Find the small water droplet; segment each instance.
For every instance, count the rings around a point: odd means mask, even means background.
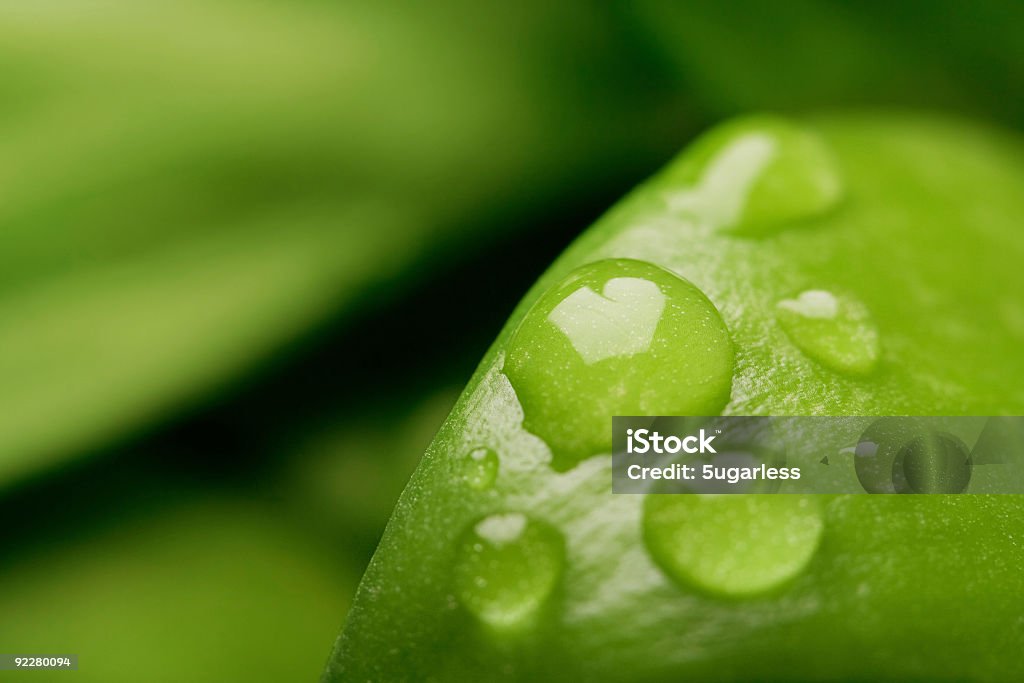
[[[817,362],[835,371],[861,375],[871,372],[877,363],[879,356],[879,334],[868,310],[860,301],[849,297],[841,297],[825,290],[807,290],[794,299],[781,300],[776,306],[776,315],[778,322],[796,346],[805,354]]]
[[[824,524],[820,503],[813,497],[790,495],[725,495],[650,495],[645,502],[643,526],[645,543],[654,561],[676,582],[714,594],[737,597],[747,597],[768,591],[796,577],[808,564],[818,548]]]
[[[976,463],[973,456],[983,453],[976,448],[973,454],[959,437],[940,429],[926,418],[889,416],[876,419],[862,433],[855,452],[855,469],[861,485],[869,493],[961,493],[968,489]]]
[[[668,169],[669,182],[687,185],[689,189],[669,196],[669,206],[673,211],[739,234],[750,236],[764,235],[826,212],[840,202],[843,184],[835,162],[823,140],[810,130],[785,120],[771,117],[752,117],[734,120],[712,130],[694,142],[678,163]]]
[[[564,563],[564,542],[560,533],[547,524],[518,513],[491,515],[472,525],[463,535],[458,546],[454,577],[458,598],[468,611],[485,623],[496,628],[514,627],[530,620],[548,599],[562,574]]]
[[[524,428],[546,441],[553,451],[552,467],[563,472],[589,456],[610,452],[612,415],[716,415],[730,398],[734,353],[728,331],[715,306],[692,283],[649,263],[615,258],[582,266],[542,296],[527,315],[512,338],[503,368],[524,408]]]
[[[919,437],[902,448],[893,465],[893,483],[897,493],[961,493],[965,491],[970,481],[973,466],[966,445],[955,435],[942,432],[936,432]]]
[[[891,416],[877,419],[868,426],[860,436],[854,452],[854,464],[858,479],[867,493],[896,493],[893,479],[893,465],[899,452],[918,435],[928,433],[919,420],[908,417],[895,417]]]
[[[480,446],[472,449],[458,460],[462,478],[472,489],[483,490],[493,486],[499,470],[499,458],[495,451],[484,446]]]

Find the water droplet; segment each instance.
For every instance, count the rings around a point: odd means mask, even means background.
[[[941,429],[927,418],[890,416],[877,419],[864,430],[855,451],[855,467],[858,478],[865,491],[873,493],[961,493],[967,490],[976,463],[966,444],[958,437]],[[981,455],[976,447],[974,454]]]
[[[900,450],[918,434],[925,433],[919,420],[907,417],[889,417],[876,419],[860,436],[854,452],[854,464],[858,479],[867,493],[895,493],[893,478],[893,464]]]
[[[796,577],[808,564],[818,548],[824,525],[820,503],[813,497],[789,495],[726,495],[650,495],[645,502],[643,527],[645,543],[654,561],[676,582],[714,594],[737,597],[747,597],[768,591]]]
[[[902,473],[902,455],[906,454],[907,448],[920,439],[930,440],[934,435],[934,430],[925,418],[902,416],[889,416],[876,419],[861,434],[854,451],[854,463],[857,477],[865,491],[878,494],[887,493],[896,493],[907,489],[906,480]]]
[[[893,483],[897,493],[961,493],[966,490],[971,478],[972,465],[967,446],[955,435],[942,432],[935,432],[915,439],[901,449],[894,463],[893,470]]]
[[[459,542],[454,578],[458,598],[468,611],[485,623],[496,628],[509,628],[528,622],[548,599],[562,574],[564,563],[564,541],[558,531],[546,524],[519,513],[508,513],[489,516],[472,525],[463,535]]]
[[[580,267],[541,297],[520,325],[509,344],[504,369],[523,407],[525,429],[545,440],[553,451],[552,467],[563,472],[587,457],[611,451],[611,418],[615,415],[717,415],[730,399],[734,353],[727,329],[715,306],[693,284],[661,268],[638,260],[612,259]]]
[[[768,117],[753,117],[734,120],[714,129],[695,141],[681,159],[667,171],[671,183],[686,185],[689,189],[669,196],[669,206],[673,211],[739,234],[750,236],[764,235],[826,212],[840,201],[843,190],[843,184],[834,160],[824,142],[814,133],[789,121]]]
[[[805,354],[817,362],[836,371],[852,374],[867,374],[873,370],[879,358],[879,335],[868,310],[861,302],[849,297],[840,297],[825,290],[807,290],[794,299],[781,300],[776,307],[776,316],[781,326],[796,346]]]
[[[472,449],[460,458],[459,463],[462,479],[472,488],[479,490],[490,488],[495,482],[499,468],[499,459],[497,454],[491,449],[483,446],[479,446]]]

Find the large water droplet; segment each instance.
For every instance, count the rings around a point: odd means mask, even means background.
[[[675,581],[713,594],[740,597],[752,596],[772,589],[797,576],[807,565],[817,550],[824,525],[820,503],[813,497],[786,495],[675,495],[649,495],[645,502],[643,527],[645,543],[654,561]]]
[[[510,628],[528,622],[546,602],[557,584],[564,568],[564,542],[560,533],[548,525],[519,513],[509,513],[489,516],[477,522],[464,533],[459,542],[454,577],[457,595],[467,610],[485,623],[496,628]]]
[[[494,484],[499,470],[499,459],[494,450],[483,446],[472,449],[461,457],[459,461],[459,466],[462,479],[472,488],[479,490],[487,489]]]
[[[810,358],[834,370],[852,374],[867,374],[873,370],[879,358],[879,335],[868,310],[862,303],[849,297],[841,297],[825,290],[807,290],[794,299],[781,300],[776,307],[776,316],[779,323],[796,346]]]
[[[843,189],[841,177],[825,143],[814,133],[791,122],[771,117],[754,117],[731,121],[709,132],[692,144],[681,160],[667,171],[671,183],[684,184],[689,188],[669,196],[669,207],[678,213],[736,233],[751,236],[764,235],[826,212],[840,201]]]
[[[542,296],[523,320],[510,342],[504,369],[524,409],[524,427],[547,442],[553,453],[552,467],[564,471],[589,456],[611,451],[611,417],[617,415],[717,415],[729,400],[733,368],[733,350],[728,331],[716,308],[694,285],[668,271],[645,262],[615,258],[580,267]]]

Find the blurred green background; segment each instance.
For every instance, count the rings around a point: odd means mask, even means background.
[[[843,107],[911,107],[945,111],[1020,129],[1024,116],[1024,6],[1013,2],[748,2],[524,3],[486,6],[450,0],[419,6],[312,0],[284,3],[232,0],[11,0],[0,4],[0,562],[0,652],[78,653],[77,681],[308,681],[319,675],[357,583],[403,484],[476,363],[522,293],[576,234],[707,125],[751,109],[796,113]]]

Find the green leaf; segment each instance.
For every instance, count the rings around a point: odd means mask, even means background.
[[[0,394],[0,481],[8,482],[74,452],[79,445],[101,443],[139,424],[151,422],[210,385],[238,374],[298,331],[314,324],[334,307],[344,304],[352,289],[373,276],[391,259],[399,259],[393,240],[411,231],[410,225],[390,220],[380,208],[352,214],[350,220],[389,228],[357,238],[324,223],[316,216],[290,214],[248,224],[242,240],[234,231],[216,231],[173,248],[153,250],[125,262],[78,269],[10,295],[0,305],[0,373],[5,378]]]
[[[765,499],[735,495],[703,508],[697,498],[611,495],[609,418],[633,407],[671,416],[699,389],[709,405],[722,399],[711,388],[727,382],[722,414],[785,415],[1021,414],[1024,409],[1024,297],[1024,231],[1024,145],[1006,133],[928,116],[863,114],[825,118],[804,125],[762,116],[733,121],[707,134],[577,240],[528,293],[487,355],[411,480],[369,566],[324,680],[589,680],[916,679],[1017,680],[1024,675],[1019,606],[1024,599],[1024,502],[1017,496],[818,496]],[[482,448],[495,452],[499,466],[492,486],[478,489],[461,476]]]

